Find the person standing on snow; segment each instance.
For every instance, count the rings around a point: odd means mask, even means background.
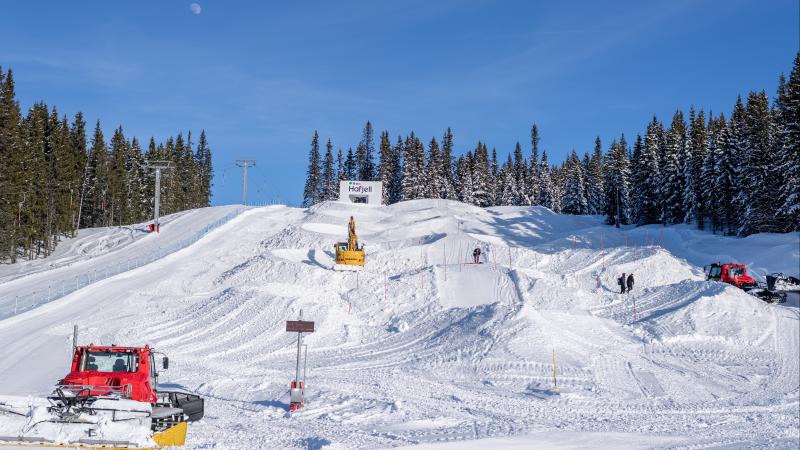
[[[630,274],[629,274],[626,281],[627,287],[627,291],[629,294],[632,290],[634,283],[634,277],[632,273]]]
[[[479,264],[479,260],[481,252],[480,248],[475,248],[473,252],[474,265],[475,264]]]
[[[626,282],[627,278],[625,273],[623,273],[621,277],[618,278],[618,283],[621,289],[621,293],[626,293]]]

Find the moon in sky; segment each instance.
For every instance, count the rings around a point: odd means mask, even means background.
[[[202,8],[201,8],[200,4],[196,3],[192,3],[191,5],[190,3],[190,9],[193,14],[198,15],[202,12]]]

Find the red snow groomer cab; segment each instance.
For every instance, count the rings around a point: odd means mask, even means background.
[[[737,286],[742,289],[747,290],[754,288],[758,286],[757,282],[751,277],[747,273],[745,265],[741,264],[727,263],[714,263],[707,267],[706,273],[707,275],[707,280],[719,281]]]
[[[155,403],[159,400],[156,393],[157,383],[157,371],[155,365],[155,355],[148,346],[143,347],[103,346],[88,345],[90,346],[78,346],[75,350],[72,361],[70,371],[59,384],[59,388],[69,391],[77,396],[116,396],[140,402]],[[163,361],[166,370],[168,364],[166,356]]]
[[[786,301],[786,294],[774,290],[765,285],[758,283],[755,279],[748,275],[744,264],[728,263],[722,263],[718,262],[704,267],[707,280],[724,282],[735,286],[769,303],[777,302],[781,303]]]
[[[152,432],[157,443],[168,445],[182,445],[185,438],[186,428],[185,422],[200,420],[204,414],[204,399],[196,395],[183,392],[161,390],[158,385],[159,372],[156,363],[156,353],[163,357],[161,363],[164,370],[169,368],[169,359],[147,346],[142,347],[110,346],[98,346],[91,344],[87,346],[76,346],[73,356],[70,371],[57,385],[54,400],[55,408],[62,412],[76,409],[91,410],[92,401],[99,398],[116,398],[151,404]]]

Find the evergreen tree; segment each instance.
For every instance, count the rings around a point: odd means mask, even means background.
[[[553,207],[553,187],[548,159],[546,150],[542,152],[542,157],[539,166],[540,190],[540,194],[539,205],[552,209]]]
[[[587,214],[588,206],[585,193],[585,174],[580,160],[575,150],[573,149],[564,166],[564,180],[565,184],[563,193],[562,208],[563,213],[570,214]]]
[[[197,165],[200,172],[200,204],[197,206],[205,207],[210,206],[210,199],[212,195],[211,189],[213,185],[213,168],[211,152],[204,129],[201,132],[198,143],[197,154]]]
[[[489,201],[492,206],[499,204],[499,198],[502,192],[501,185],[502,182],[500,176],[496,149],[493,148],[489,165]]]
[[[611,144],[606,158],[605,169],[605,213],[609,224],[615,224],[618,217],[621,224],[625,224],[629,223],[629,200],[630,174],[627,145],[623,134],[620,139],[619,144],[615,139]]]
[[[681,223],[686,215],[684,208],[684,196],[685,187],[684,168],[682,163],[687,144],[687,129],[682,111],[678,110],[674,115],[669,129],[666,134],[666,142],[662,167],[660,193],[662,201],[662,214],[661,219],[663,223],[668,224]]]
[[[303,207],[310,207],[320,201],[321,185],[322,181],[320,171],[320,163],[319,140],[318,132],[316,130],[312,139],[311,148],[309,154],[309,161],[307,171],[307,177],[304,190],[303,203]]]
[[[379,178],[383,185],[382,203],[386,205],[393,203],[393,188],[394,178],[397,172],[396,165],[398,163],[397,156],[394,149],[391,144],[388,132],[384,131],[380,135],[379,166]]]
[[[766,94],[763,91],[759,93],[751,92],[748,97],[744,118],[747,150],[744,155],[743,165],[746,176],[742,177],[739,203],[744,206],[739,233],[745,235],[758,232],[771,232],[783,229],[777,214],[779,206],[776,193],[781,187],[781,177],[778,166],[776,150],[773,144],[773,119]]]
[[[527,179],[525,184],[527,189],[527,197],[531,205],[535,205],[539,204],[540,193],[541,189],[541,184],[539,172],[539,164],[538,147],[540,139],[539,135],[538,126],[534,123],[531,129],[531,146],[532,150],[531,157],[527,171]]]
[[[420,140],[412,132],[406,139],[404,147],[402,181],[402,199],[405,200],[424,198],[425,188],[425,159],[424,148]]]
[[[516,189],[518,193],[518,198],[515,204],[518,205],[530,205],[531,203],[527,195],[528,189],[526,183],[528,177],[527,174],[527,163],[524,159],[522,149],[518,141],[514,150],[514,167],[515,181],[517,185]]]
[[[502,187],[499,201],[499,205],[505,205],[503,206],[513,205],[519,197],[517,190],[517,186],[514,177],[514,171],[513,162],[510,155],[500,171],[501,183],[501,187]]]
[[[785,178],[782,186],[778,189],[782,200],[779,211],[784,219],[784,225],[782,231],[796,230],[800,229],[800,51],[795,56],[794,65],[787,83],[779,90],[777,111],[779,115],[780,125],[777,132],[780,144],[778,159],[781,163],[779,169]]]
[[[482,207],[491,206],[490,189],[488,150],[485,144],[479,142],[473,157],[472,172],[472,200],[474,204]]]
[[[603,163],[602,144],[599,136],[597,136],[595,142],[595,147],[589,163],[589,168],[587,172],[587,198],[589,214],[597,215],[603,213],[604,209],[604,186]]]
[[[405,149],[402,138],[398,136],[396,144],[393,150],[393,160],[391,164],[391,169],[390,182],[388,186],[390,203],[395,203],[401,201],[403,198],[402,194],[403,190],[403,168],[401,162],[401,158],[405,151]]]
[[[637,200],[639,214],[635,217],[638,224],[649,224],[658,223],[663,215],[662,186],[662,176],[659,169],[659,157],[661,145],[663,141],[664,131],[663,125],[654,116],[647,129],[643,146],[639,135],[635,144],[640,150],[640,154],[636,157],[636,147],[634,151],[634,160],[632,164],[632,178]]]
[[[370,181],[375,179],[374,155],[374,147],[373,130],[371,122],[368,121],[366,124],[362,133],[362,138],[357,147],[356,154],[356,173],[359,180],[366,181]]]
[[[724,158],[726,143],[726,122],[722,115],[717,119],[710,118],[708,128],[709,136],[707,149],[703,165],[701,179],[701,187],[706,204],[705,208],[707,215],[710,220],[712,233],[723,231],[725,212],[723,208],[724,204],[724,187],[719,184],[724,178],[718,171],[721,167],[719,161]]]
[[[347,152],[344,167],[345,168],[346,180],[357,180],[357,163],[351,146]]]
[[[442,139],[441,168],[441,172],[444,178],[444,189],[442,192],[442,198],[453,200],[459,199],[455,188],[453,162],[453,135],[450,128],[448,127]]]
[[[333,146],[329,138],[326,145],[326,152],[324,157],[324,161],[322,165],[322,184],[321,201],[330,201],[338,199],[338,184],[337,175],[334,168],[333,153]]]
[[[707,145],[707,134],[704,111],[700,110],[696,115],[693,107],[690,111],[689,127],[690,125],[688,145],[690,148],[684,169],[684,176],[686,181],[684,193],[684,207],[686,214],[684,221],[688,223],[692,221],[696,221],[699,229],[704,229],[706,216],[705,209],[705,202],[702,196],[702,184],[701,180],[703,160]]]
[[[442,198],[443,194],[446,194],[446,189],[444,175],[441,170],[442,166],[441,156],[438,144],[434,136],[429,143],[428,157],[426,166],[426,170],[425,195],[426,198]]]
[[[340,182],[348,179],[347,174],[347,170],[345,162],[341,148],[339,148],[337,154],[337,178]]]

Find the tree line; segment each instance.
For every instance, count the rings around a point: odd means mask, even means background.
[[[200,135],[195,150],[190,131],[184,139],[183,133],[157,144],[152,136],[145,151],[137,138],[127,139],[121,126],[114,131],[110,141],[106,141],[98,119],[91,137],[88,141],[86,125],[82,112],[76,113],[71,122],[54,107],[38,101],[23,115],[16,97],[13,73],[11,69],[4,73],[0,67],[0,261],[14,263],[20,258],[30,259],[49,255],[63,237],[74,237],[78,228],[124,225],[145,221],[153,215],[154,180],[147,168],[147,161],[158,160],[171,161],[172,168],[161,180],[161,212],[166,214],[209,205],[213,175],[210,149],[204,131]]]
[[[465,154],[455,157],[452,131],[448,127],[439,142],[434,136],[426,145],[412,132],[392,143],[388,131],[380,132],[376,164],[372,123],[367,122],[355,151],[351,147],[344,154],[340,147],[335,154],[329,138],[323,155],[320,151],[319,134],[315,131],[312,139],[303,201],[305,206],[338,199],[338,180],[380,180],[384,186],[383,204],[422,198],[439,198],[457,200],[483,207],[503,205],[542,205],[562,214],[604,214],[609,224],[664,224],[695,223],[699,228],[730,235],[800,230],[800,56],[798,52],[788,81],[781,74],[776,96],[771,103],[765,92],[750,92],[746,99],[737,98],[729,118],[691,108],[688,116],[678,109],[667,127],[654,115],[643,133],[636,136],[631,147],[624,134],[611,142],[605,152],[599,136],[595,140],[593,151],[580,155],[574,149],[561,165],[549,163],[547,151],[539,151],[540,132],[534,123],[530,135],[530,153],[526,156],[519,142],[504,161],[498,159],[497,151],[481,141]]]

